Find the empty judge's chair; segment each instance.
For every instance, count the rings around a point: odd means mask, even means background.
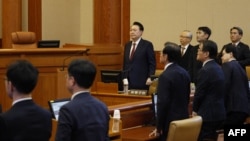
[[[37,48],[36,36],[34,32],[31,32],[21,31],[19,32],[13,32],[11,33],[12,45],[13,48]]]
[[[200,131],[202,123],[202,119],[201,116],[195,116],[190,118],[181,120],[176,120],[171,122],[169,127],[168,136],[166,141],[197,141]]]

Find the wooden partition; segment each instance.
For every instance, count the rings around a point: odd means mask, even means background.
[[[100,69],[121,69],[122,65],[121,63],[122,55],[122,49],[120,45],[104,45],[99,44],[99,45],[74,46],[70,46],[63,48],[47,48],[25,49],[0,49],[0,61],[1,59],[0,68],[0,77],[2,81],[0,81],[0,87],[1,91],[0,100],[0,105],[1,103],[4,111],[10,108],[12,101],[8,97],[5,91],[5,86],[3,78],[6,72],[6,68],[9,63],[15,60],[22,59],[28,60],[38,68],[39,72],[39,78],[38,83],[33,93],[33,98],[39,105],[43,107],[48,108],[48,102],[49,100],[61,98],[66,96],[70,97],[71,96],[65,88],[65,72],[70,61],[77,58],[83,58],[91,60],[97,67],[97,76],[92,88],[94,92],[96,89],[96,82],[100,80]],[[88,54],[84,53],[89,49]],[[61,69],[64,68],[64,71]]]
[[[39,49],[0,49],[0,61],[1,59],[0,68],[0,77],[2,81],[0,81],[0,90],[1,88],[0,103],[1,103],[3,107],[3,111],[10,108],[12,102],[8,97],[5,90],[5,86],[3,78],[6,74],[6,68],[8,64],[15,60],[23,59],[28,60],[36,67],[38,68],[39,72],[39,76],[38,83],[34,91],[32,96],[36,103],[46,108],[48,108],[48,100],[55,99],[56,99],[57,89],[57,81],[56,83],[57,77],[57,70],[62,68],[62,67],[64,63],[76,58],[84,58],[89,59],[89,55],[88,57],[84,52],[86,52],[86,48],[80,48],[82,49],[77,48],[63,49],[58,48],[52,49],[54,48],[46,49],[41,49],[37,48]],[[79,51],[83,52],[78,54],[73,56],[71,55]],[[64,58],[69,58],[66,60]],[[72,56],[71,58],[67,57]]]

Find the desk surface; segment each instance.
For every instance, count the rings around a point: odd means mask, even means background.
[[[142,127],[138,127],[130,129],[126,129],[122,131],[122,140],[125,141],[156,141],[157,139],[157,137],[149,137],[149,134],[156,128],[153,126],[140,126]]]

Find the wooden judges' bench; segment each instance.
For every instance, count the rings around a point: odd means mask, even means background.
[[[62,83],[61,80],[65,80],[65,71],[62,71],[62,69],[67,70],[68,63],[72,60],[78,58],[83,58],[91,60],[95,64],[97,68],[97,76],[92,89],[94,92],[96,88],[96,82],[100,80],[100,69],[121,69],[122,67],[123,49],[121,45],[117,44],[104,44],[106,45],[98,44],[92,45],[80,46],[70,46],[63,48],[41,48],[29,49],[25,48],[15,49],[0,49],[0,61],[1,59],[0,68],[0,77],[2,81],[0,81],[0,88],[1,92],[0,99],[0,104],[2,104],[3,112],[10,108],[11,104],[11,101],[8,97],[5,90],[5,86],[4,79],[6,72],[7,65],[11,62],[15,60],[22,59],[29,60],[34,66],[38,68],[39,72],[39,78],[38,83],[36,87],[33,92],[33,98],[39,105],[43,107],[48,108],[48,101],[62,97],[70,97],[70,95],[64,95],[58,96],[63,91],[67,91],[65,87],[65,83]],[[85,53],[87,50],[87,54]]]

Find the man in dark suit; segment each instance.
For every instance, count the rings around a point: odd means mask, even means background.
[[[211,35],[211,29],[209,27],[205,26],[200,26],[202,27],[198,27],[196,34],[196,39],[198,43],[198,45],[194,46],[192,52],[192,56],[193,66],[191,71],[192,73],[191,80],[196,86],[197,78],[198,73],[202,66],[202,62],[200,62],[200,61],[196,59],[199,47],[199,46],[201,43],[202,42],[208,40]]]
[[[243,124],[246,120],[250,113],[250,106],[249,108],[250,102],[250,96],[248,80],[246,73],[238,62],[234,56],[238,55],[237,54],[236,48],[232,45],[230,46],[225,46],[222,51],[222,58],[221,56],[222,62],[222,68],[225,75],[226,84],[225,95],[225,103],[227,114],[227,118],[225,121],[225,125],[239,125]]]
[[[179,62],[178,62],[180,66],[184,68],[189,74],[191,79],[192,77],[192,71],[191,73],[193,65],[192,55],[192,51],[193,47],[190,43],[192,40],[192,34],[189,30],[185,30],[181,33],[180,38],[180,45],[179,45],[181,49],[181,52],[182,56]]]
[[[229,43],[223,46],[223,47],[219,54],[217,59],[218,59],[219,64],[221,64],[221,58],[223,49],[228,46],[232,45],[236,47],[236,52],[237,52],[235,57],[236,59],[245,71],[245,67],[248,65],[250,65],[250,53],[249,46],[246,44],[242,42],[241,43],[241,39],[243,35],[243,30],[239,27],[232,27],[230,30],[230,35],[231,43]]]
[[[131,41],[130,41],[125,45],[124,54],[124,62],[123,66],[124,74],[124,82],[128,82],[129,84],[129,89],[144,89],[148,90],[149,86],[152,82],[150,78],[151,75],[154,75],[156,67],[155,55],[153,45],[150,41],[145,40],[141,37],[144,30],[144,28],[142,24],[138,22],[134,22],[132,26],[131,25],[130,33]]]
[[[177,62],[178,62],[181,57],[181,53],[180,48],[177,44],[169,42],[166,42],[164,48],[160,57],[160,62],[165,64],[165,66],[164,70],[161,75],[160,75],[158,80],[157,95],[157,131],[159,133],[160,137],[159,141],[166,141],[167,136],[170,122],[174,120],[179,120],[184,119],[189,117],[188,108],[190,93],[190,77],[187,71],[183,68],[179,66]],[[151,135],[155,134],[156,132],[153,132]]]
[[[107,107],[105,104],[94,97],[90,93],[90,88],[92,85],[96,75],[96,69],[94,64],[87,60],[77,59],[71,62],[68,67],[68,70],[66,86],[69,91],[72,95],[71,97],[71,101],[60,108],[58,124],[56,136],[56,141],[108,141],[109,139],[108,135],[109,125],[109,115]]]
[[[197,83],[193,103],[193,116],[199,115],[202,117],[203,121],[199,137],[199,141],[206,140],[216,140],[217,136],[216,130],[218,130],[226,116],[224,104],[224,99],[225,81],[224,74],[221,68],[218,63],[214,60],[217,55],[217,44],[210,40],[206,40],[201,43],[198,50],[197,59],[203,63],[202,67],[199,71],[197,78]]]
[[[32,99],[31,93],[35,87],[37,83],[38,77],[38,71],[30,62],[23,60],[18,60],[8,66],[7,70],[5,83],[8,96],[13,100],[12,106],[9,110],[4,113],[0,115],[0,140],[3,141],[48,141],[51,135],[52,125],[52,116],[50,112],[36,105]]]

